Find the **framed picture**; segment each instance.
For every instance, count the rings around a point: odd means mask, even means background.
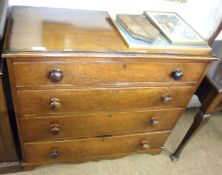
[[[206,44],[207,42],[193,29],[177,14],[172,12],[151,12],[145,11],[144,13],[153,24],[162,32],[171,43],[176,44]]]

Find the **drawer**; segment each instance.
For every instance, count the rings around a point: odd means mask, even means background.
[[[185,107],[193,94],[196,87],[188,86],[180,86],[176,87],[166,87],[150,88],[146,87],[142,88],[97,88],[75,89],[64,89],[42,90],[17,90],[18,102],[21,115],[28,114],[60,113],[79,112],[102,111],[126,111],[132,109],[143,108],[156,107]]]
[[[88,115],[81,115],[59,116],[51,116],[38,118],[21,118],[21,125],[22,133],[24,141],[31,141],[67,138],[85,138],[94,137],[109,136],[123,134],[141,132],[160,130],[168,129],[172,129],[176,123],[183,111],[183,109],[177,108],[172,109],[146,111],[130,112],[106,113],[100,113]]]
[[[146,153],[152,152],[153,149],[161,148],[162,147],[170,132],[168,131],[161,131],[163,132],[144,133],[129,135],[125,135],[119,136],[98,138],[69,140],[50,142],[40,142],[24,143],[24,150],[26,157],[26,162],[31,163],[39,163],[43,162],[48,163],[63,162],[67,162],[71,161],[71,162],[87,160],[91,160],[95,158],[101,158],[112,155],[125,154],[135,153],[140,152],[148,152]]]
[[[199,79],[203,72],[206,64],[198,63],[175,63],[159,62],[155,62],[129,61],[121,61],[115,60],[117,61],[105,59],[101,61],[64,61],[32,62],[14,62],[13,66],[14,68],[15,81],[17,87],[29,87],[50,86],[54,87],[55,85],[62,86],[97,85],[134,85],[146,85],[150,84],[151,85],[155,82],[164,84],[165,83],[180,83],[187,82],[195,84]],[[178,76],[180,75],[180,70],[183,74],[182,79],[174,80],[172,72]],[[177,73],[173,72],[177,69]]]

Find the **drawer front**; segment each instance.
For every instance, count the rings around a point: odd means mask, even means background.
[[[29,163],[39,163],[44,162],[49,163],[62,162],[88,160],[96,158],[103,157],[110,155],[124,154],[129,153],[143,152],[147,152],[151,151],[156,148],[160,148],[164,143],[168,136],[170,132],[168,131],[162,131],[164,132],[144,133],[136,134],[111,137],[96,138],[88,139],[69,140],[50,142],[40,142],[24,143],[24,149],[26,157],[26,161]]]
[[[177,87],[170,87],[148,88],[99,88],[77,89],[67,89],[45,90],[21,90],[17,91],[18,99],[19,106],[21,115],[28,114],[39,114],[52,113],[79,112],[102,111],[124,111],[132,109],[142,108],[157,107],[185,107],[193,94],[195,89],[191,86],[185,86],[183,87],[179,86]]]
[[[103,113],[99,113],[90,115],[78,115],[64,116],[66,117],[59,116],[36,118],[21,118],[21,125],[23,136],[24,141],[32,141],[67,138],[80,138],[108,136],[130,133],[142,132],[160,130],[168,129],[172,129],[175,124],[182,113],[184,109],[176,108],[172,109],[160,110],[145,111],[135,112]]]
[[[35,87],[49,85],[47,86],[58,85],[70,86],[81,85],[118,85],[139,84],[143,85],[148,84],[153,84],[153,82],[162,83],[174,83],[184,82],[195,83],[200,77],[205,67],[205,64],[199,63],[181,63],[147,62],[113,61],[107,61],[98,61],[97,62],[89,61],[81,61],[45,62],[14,62],[14,71],[16,83],[16,87],[26,87],[33,86]],[[183,73],[183,77],[177,81],[171,76],[172,72],[177,69]]]

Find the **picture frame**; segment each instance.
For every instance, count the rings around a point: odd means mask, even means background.
[[[146,16],[160,31],[172,44],[180,44],[184,45],[185,44],[189,45],[194,44],[194,45],[207,44],[207,43],[193,28],[176,13],[174,12],[165,12],[145,11],[144,13]]]

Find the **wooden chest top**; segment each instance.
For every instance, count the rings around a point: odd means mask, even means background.
[[[8,56],[17,53],[25,55],[26,54],[38,55],[45,53],[57,54],[58,55],[65,52],[66,54],[89,53],[137,54],[160,53],[199,55],[209,55],[211,50],[209,46],[203,47],[194,46],[178,47],[173,46],[163,47],[164,46],[151,47],[147,50],[137,49],[129,49],[128,47],[116,29],[112,22],[112,20],[106,12],[100,11],[72,10],[66,9],[41,8],[37,7],[12,7],[8,26],[4,51],[4,55]]]

